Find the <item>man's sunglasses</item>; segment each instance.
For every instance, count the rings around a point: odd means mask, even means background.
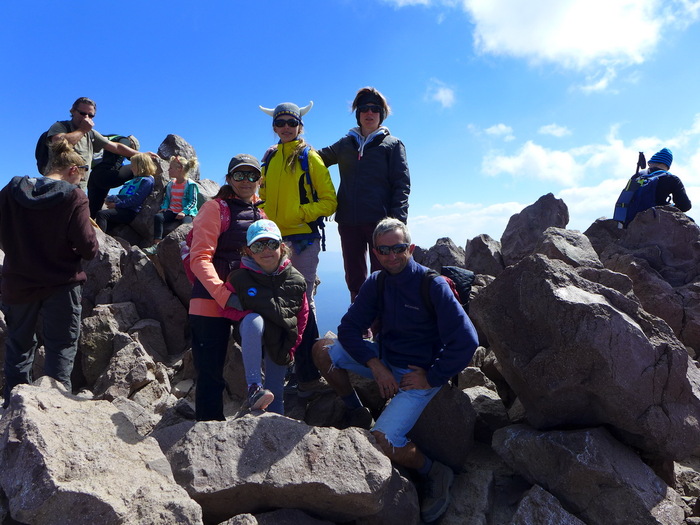
[[[294,128],[298,126],[300,122],[296,119],[277,119],[273,121],[273,125],[276,127],[281,128],[285,126],[285,124],[290,127]]]
[[[94,118],[95,116],[94,112],[93,114],[77,110],[76,110],[78,113],[84,117]]]
[[[380,106],[376,105],[359,105],[358,110],[362,113],[364,113],[369,111],[374,113],[378,113],[378,114],[382,112],[382,108]]]
[[[249,247],[252,252],[256,254],[263,252],[266,247],[273,251],[278,249],[280,245],[280,241],[273,239],[268,239],[266,240],[259,240],[252,243]]]
[[[376,250],[380,253],[378,254],[385,256],[391,253],[398,254],[402,254],[407,250],[410,245],[407,243],[401,243],[390,246],[384,245],[376,246]]]
[[[261,174],[255,171],[234,171],[231,175],[232,179],[237,182],[241,182],[247,179],[250,182],[257,182],[261,178]]]

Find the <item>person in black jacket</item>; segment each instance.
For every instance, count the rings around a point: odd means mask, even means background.
[[[410,175],[403,143],[391,134],[382,123],[391,112],[385,97],[376,88],[364,87],[358,91],[352,104],[352,109],[355,113],[358,126],[349,130],[348,134],[332,145],[318,151],[326,166],[338,164],[340,179],[338,194],[338,205],[335,217],[341,240],[346,281],[353,302],[368,274],[366,259],[369,250],[371,271],[380,270],[381,266],[372,251],[372,234],[377,223],[385,217],[393,217],[406,224],[408,211],[408,199],[410,191]]]
[[[684,186],[679,177],[667,172],[669,171],[673,158],[673,154],[669,149],[664,148],[652,156],[648,163],[648,170],[650,174],[659,171],[666,171],[669,175],[660,178],[656,190],[656,206],[668,205],[669,197],[672,197],[673,205],[685,213],[690,210],[692,206],[691,202],[686,193]]]
[[[81,265],[82,260],[94,259],[98,251],[96,231],[90,220],[87,197],[77,185],[87,173],[89,166],[66,140],[58,140],[51,145],[52,156],[44,177],[15,177],[0,192],[0,246],[5,252],[1,284],[2,308],[7,326],[7,333],[4,366],[5,379],[3,408],[8,407],[11,389],[20,384],[31,383],[33,379],[32,367],[39,344],[36,333],[38,318],[42,319],[41,332],[45,354],[44,370],[46,374],[60,382],[70,391],[71,387],[71,374],[77,350],[81,324],[81,294],[86,275]]]

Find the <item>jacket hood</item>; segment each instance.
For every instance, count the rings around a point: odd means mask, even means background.
[[[22,177],[14,177],[10,183],[11,194],[18,204],[29,209],[47,209],[58,205],[67,199],[77,187],[74,185],[62,180],[51,179],[46,177],[34,177],[24,176]]]

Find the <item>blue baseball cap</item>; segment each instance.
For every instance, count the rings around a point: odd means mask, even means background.
[[[248,229],[246,238],[247,246],[249,246],[259,239],[274,239],[281,242],[282,238],[281,233],[277,225],[272,220],[262,219],[251,224]]]

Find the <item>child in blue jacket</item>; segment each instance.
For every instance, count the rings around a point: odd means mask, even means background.
[[[117,195],[109,195],[105,201],[106,208],[98,212],[95,219],[99,227],[106,232],[109,226],[115,224],[130,224],[141,209],[144,201],[151,194],[154,184],[154,176],[157,170],[155,163],[148,153],[138,153],[131,157],[131,169],[134,174],[134,178],[126,182],[119,191]]]

